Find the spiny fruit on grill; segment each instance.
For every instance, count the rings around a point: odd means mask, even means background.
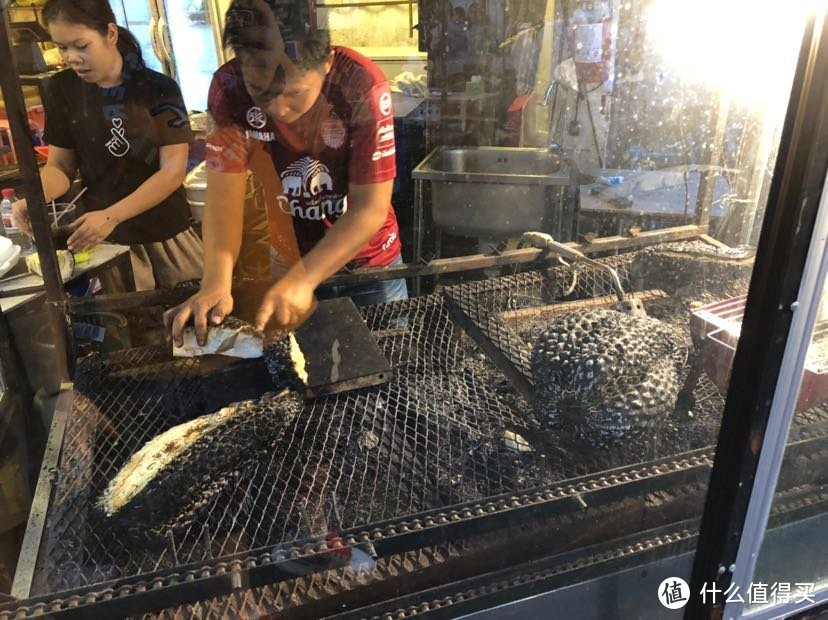
[[[295,393],[286,390],[278,394],[266,394],[259,399],[235,403],[215,412],[173,427],[149,441],[129,459],[113,478],[97,502],[103,524],[127,535],[130,540],[149,543],[158,542],[170,532],[177,536],[196,526],[196,535],[205,524],[220,528],[225,524],[208,521],[216,503],[222,504],[245,493],[243,486],[259,463],[266,462],[272,453],[276,452],[287,430],[302,408],[302,401]],[[222,515],[225,509],[223,505],[215,509],[215,514]]]
[[[533,344],[531,366],[539,418],[546,427],[555,427],[562,423],[574,426],[578,433],[593,443],[601,445],[633,435],[658,424],[674,407],[680,386],[677,372],[678,360],[683,359],[683,339],[673,328],[653,318],[627,315],[613,310],[598,308],[561,315],[551,322]]]

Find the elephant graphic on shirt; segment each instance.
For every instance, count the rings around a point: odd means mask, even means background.
[[[324,190],[331,191],[333,188],[333,182],[331,176],[326,171],[318,170],[314,176],[309,177],[308,186],[309,191],[312,196],[317,196]]]
[[[307,197],[317,197],[324,191],[332,191],[334,183],[329,170],[325,165],[309,156],[305,156],[287,166],[282,175],[282,183],[285,194],[296,197],[303,194]]]
[[[282,177],[282,184],[284,192],[291,196],[296,197],[301,195],[303,187],[303,179],[301,175],[297,175],[292,171],[287,171]]]

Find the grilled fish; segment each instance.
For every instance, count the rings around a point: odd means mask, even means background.
[[[190,324],[183,331],[183,343],[181,347],[173,346],[173,357],[193,357],[210,354],[216,354],[242,358],[258,358],[263,356],[263,334],[248,323],[237,318],[231,316],[224,319],[220,324],[208,327],[206,343],[203,347],[198,343],[195,328]]]
[[[173,357],[192,357],[213,354],[249,359],[254,358],[263,358],[274,384],[278,390],[288,387],[302,391],[308,382],[305,359],[293,332],[266,343],[264,333],[246,322],[234,317],[227,317],[222,323],[208,328],[207,340],[204,346],[198,344],[194,327],[189,325],[184,331],[182,347],[176,347],[173,343]]]
[[[173,427],[149,441],[129,459],[109,483],[96,503],[105,523],[124,532],[133,540],[157,541],[168,535],[182,533],[191,527],[204,525],[217,500],[233,496],[238,485],[249,478],[257,465],[267,459],[278,447],[287,430],[302,408],[302,401],[295,393],[286,390],[277,394],[267,394],[259,399],[235,403],[215,412]],[[222,528],[222,523],[212,523],[213,527]]]

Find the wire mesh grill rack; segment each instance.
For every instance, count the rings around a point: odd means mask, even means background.
[[[94,504],[108,482],[131,455],[149,439],[176,424],[223,405],[219,395],[239,393],[199,379],[200,359],[169,360],[165,351],[152,347],[87,358],[79,365],[73,409],[67,428],[52,510],[46,525],[47,545],[36,586],[39,593],[70,588],[231,554],[268,544],[277,544],[500,493],[537,482],[523,472],[520,457],[496,445],[505,428],[520,430],[526,423],[487,383],[478,379],[474,371],[486,361],[464,353],[440,297],[398,303],[367,310],[366,318],[397,373],[396,380],[384,386],[350,392],[309,402],[292,424],[287,441],[269,459],[243,474],[232,496],[217,499],[205,528],[190,530],[161,550],[137,548],[97,522]]]
[[[525,344],[540,326],[538,316],[520,311],[573,300],[588,300],[613,294],[612,280],[606,270],[562,265],[540,272],[529,272],[453,287],[440,294],[366,308],[362,315],[397,374],[389,384],[308,401],[270,457],[242,472],[234,489],[216,499],[205,522],[169,540],[163,548],[139,547],[102,526],[94,505],[104,488],[126,460],[148,440],[168,428],[243,398],[255,397],[266,390],[267,378],[255,364],[246,362],[203,377],[211,362],[206,358],[170,360],[168,352],[155,346],[133,349],[106,356],[92,355],[79,363],[72,406],[32,590],[34,596],[200,563],[269,546],[283,546],[353,528],[369,529],[378,522],[534,488],[617,467],[690,451],[713,444],[724,399],[706,377],[697,385],[694,416],[665,420],[657,436],[599,452],[573,438],[554,438],[539,432],[529,403],[483,350],[458,327],[453,299],[463,298],[463,309],[482,321],[496,314],[507,329],[492,333],[501,350],[517,352],[515,359],[526,374]],[[649,310],[686,329],[687,311],[672,299],[654,299]],[[634,287],[631,270],[638,253],[600,259],[616,271],[626,289]],[[516,450],[509,431],[523,436],[533,449]]]

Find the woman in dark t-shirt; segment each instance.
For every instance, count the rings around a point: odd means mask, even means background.
[[[87,190],[83,198],[84,214],[74,223],[75,229],[68,241],[70,251],[83,251],[104,240],[129,245],[137,289],[170,288],[181,282],[201,278],[203,259],[201,241],[189,225],[189,210],[182,187],[192,133],[180,90],[172,79],[145,67],[136,41],[129,31],[117,26],[108,0],[49,0],[43,8],[43,19],[68,68],[56,75],[44,86],[44,104],[46,115],[46,139],[50,146],[48,161],[40,175],[47,202],[65,194],[78,171]],[[24,231],[30,229],[24,200],[15,205],[15,216]]]

